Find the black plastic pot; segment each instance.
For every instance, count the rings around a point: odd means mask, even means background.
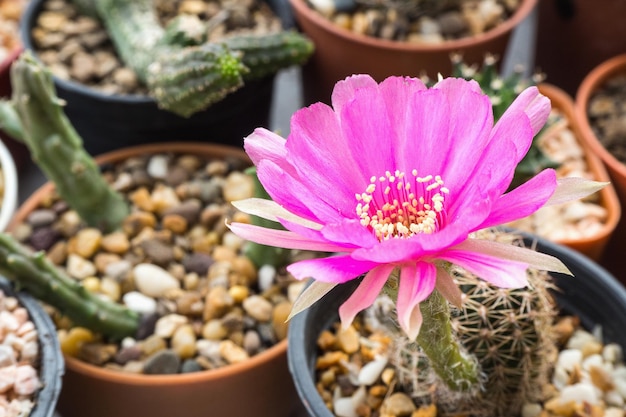
[[[55,415],[56,406],[62,387],[62,379],[65,369],[63,356],[60,349],[55,327],[46,311],[42,307],[37,300],[26,293],[14,291],[11,285],[4,277],[0,276],[0,289],[7,295],[16,297],[21,305],[27,309],[31,320],[34,324],[38,332],[40,361],[38,370],[40,380],[43,386],[38,392],[34,400],[35,405],[28,417],[51,417]]]
[[[242,147],[244,137],[250,134],[257,127],[269,127],[270,112],[272,103],[275,76],[270,76],[262,79],[248,82],[241,88],[207,109],[185,118],[159,108],[154,100],[148,96],[134,95],[107,95],[80,83],[53,77],[58,96],[67,102],[65,112],[72,124],[83,139],[86,150],[93,155],[99,154],[124,147],[155,142],[187,141],[218,143]],[[32,0],[24,12],[20,24],[21,38],[25,48],[33,51],[36,56],[31,30],[46,0]],[[288,13],[284,11],[285,7],[283,0],[274,0],[268,2],[286,25],[292,24]]]
[[[535,243],[538,251],[550,254],[562,260],[575,276],[557,274],[553,275],[558,288],[554,295],[562,312],[580,317],[583,328],[592,329],[597,325],[601,325],[604,342],[614,342],[626,348],[626,290],[610,273],[590,259],[573,250],[541,238],[525,236],[526,244]],[[298,394],[311,417],[334,417],[320,396],[315,386],[315,370],[317,339],[321,331],[330,327],[339,320],[337,310],[357,286],[358,279],[336,287],[321,300],[291,319],[288,337],[288,363]]]

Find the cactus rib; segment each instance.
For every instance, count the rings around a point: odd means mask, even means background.
[[[119,304],[105,300],[89,292],[76,281],[68,276],[48,260],[43,252],[31,253],[8,234],[0,233],[0,272],[8,278],[15,282],[18,288],[22,288],[38,299],[53,306],[77,324],[116,340],[135,335],[140,323],[140,316],[136,313]]]
[[[13,64],[11,74],[13,94],[11,103],[19,117],[19,123],[22,129],[21,138],[28,148],[33,159],[50,180],[54,182],[58,193],[79,215],[89,225],[109,231],[118,227],[130,211],[128,205],[121,195],[112,189],[102,176],[92,157],[84,150],[81,139],[63,112],[64,102],[57,97],[49,70],[36,60],[27,50]]]

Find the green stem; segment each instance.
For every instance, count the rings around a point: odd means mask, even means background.
[[[420,306],[423,318],[423,323],[418,336],[416,340],[427,356],[432,367],[449,388],[455,391],[469,391],[475,389],[479,386],[479,369],[475,358],[464,353],[453,335],[452,330],[449,307],[446,300],[436,289]]]
[[[121,339],[127,336],[135,336],[140,323],[140,316],[136,313],[119,304],[104,299],[87,291],[84,287],[67,275],[48,260],[43,252],[32,253],[22,246],[9,235],[0,232],[0,273],[15,283],[18,288],[22,288],[36,298],[53,306],[72,320],[76,324],[114,339]]]
[[[64,102],[57,97],[51,74],[47,68],[33,58],[30,52],[26,51],[12,64],[11,77],[13,90],[11,102],[4,102],[5,110],[0,112],[0,116],[6,115],[7,123],[19,130],[21,125],[22,132],[19,137],[29,149],[32,158],[50,180],[54,182],[58,193],[79,215],[87,224],[108,231],[116,229],[129,213],[129,208],[122,195],[113,190],[101,174],[99,169],[92,157],[85,151],[82,140],[67,118],[63,111]],[[18,124],[15,114],[20,119]],[[14,113],[9,106],[13,106]]]

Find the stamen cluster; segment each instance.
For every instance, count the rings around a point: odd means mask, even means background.
[[[391,238],[407,238],[419,233],[431,234],[435,232],[445,224],[444,196],[450,193],[440,176],[427,175],[423,177],[419,177],[415,168],[407,178],[406,173],[396,170],[393,174],[388,170],[384,176],[370,178],[370,183],[364,192],[355,196],[357,201],[356,211],[362,225],[371,229],[380,241],[387,240]]]

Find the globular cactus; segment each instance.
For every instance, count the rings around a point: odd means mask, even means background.
[[[550,292],[553,285],[550,275],[543,271],[528,269],[529,286],[519,289],[503,289],[491,285],[457,267],[453,267],[452,275],[464,294],[462,308],[451,307],[453,331],[464,351],[474,356],[480,368],[480,381],[475,390],[466,392],[453,391],[439,378],[419,344],[394,331],[390,359],[396,370],[397,380],[402,389],[419,404],[436,404],[440,416],[457,415],[477,417],[498,417],[519,415],[523,404],[541,401],[542,388],[546,386],[557,351],[552,325],[557,311]],[[389,305],[383,302],[367,317],[370,326],[388,331],[396,326],[390,322]],[[512,238],[505,234],[496,238]]]

